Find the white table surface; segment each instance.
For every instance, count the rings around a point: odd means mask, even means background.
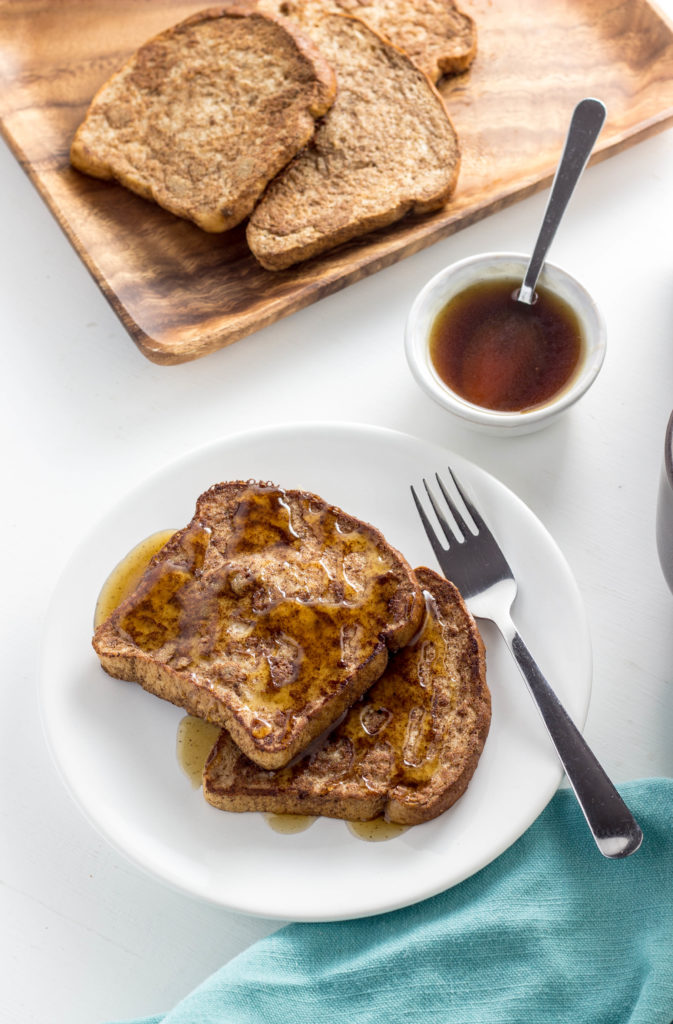
[[[132,866],[93,831],[65,790],[43,741],[36,702],[37,650],[46,608],[60,571],[87,525],[156,468],[207,442],[250,427],[289,421],[353,421],[388,426],[446,445],[498,476],[526,502],[553,534],[575,574],[586,605],[593,643],[594,683],[585,736],[615,781],[673,774],[673,601],[658,566],[654,536],[654,516],[665,426],[673,401],[673,134],[669,130],[587,170],[550,255],[584,283],[605,313],[609,336],[608,357],[596,385],[564,419],[541,433],[509,439],[490,438],[460,427],[422,393],[407,370],[402,342],[406,313],[416,292],[432,274],[456,259],[488,250],[529,251],[544,209],[546,193],[537,195],[216,354],[186,365],[160,368],[140,355],[8,149],[0,143],[0,285],[3,359],[1,412],[4,462],[2,627],[3,689],[1,724],[0,962],[3,976],[0,1017],[3,1022],[81,1024],[166,1010],[210,973],[258,938],[278,927],[278,922],[235,915],[180,895]]]

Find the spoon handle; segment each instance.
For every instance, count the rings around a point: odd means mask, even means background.
[[[562,156],[556,171],[541,228],[517,299],[529,305],[534,301],[536,284],[548,249],[554,237],[569,200],[584,169],[605,119],[606,109],[603,103],[593,98],[587,98],[580,101],[573,112]]]

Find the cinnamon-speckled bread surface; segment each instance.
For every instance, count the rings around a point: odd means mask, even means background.
[[[316,17],[301,23],[336,72],[338,87],[335,103],[321,121],[311,142],[271,183],[251,215],[247,229],[247,241],[255,257],[267,269],[282,270],[368,232],[389,225],[409,213],[425,213],[444,206],[455,189],[460,163],[458,140],[441,97],[429,80],[405,55],[356,18],[341,14]]]
[[[430,569],[420,568],[415,573],[425,596],[427,608],[423,626],[411,643],[392,657],[386,671],[326,739],[298,761],[276,772],[263,772],[242,754],[224,730],[208,759],[203,776],[205,797],[213,806],[232,811],[262,811],[316,815],[365,821],[383,814],[391,822],[415,824],[437,817],[463,794],[477,766],[489,730],[491,714],[490,696],[485,677],[485,654],[479,631],[455,587]]]
[[[307,37],[292,23],[234,5],[200,12],[150,40],[98,91],[71,144],[70,159],[75,168],[97,177],[114,180],[206,230],[217,233],[233,227],[249,214],[270,179],[308,142],[314,131],[315,119],[324,114],[334,100],[336,86],[333,71]]]
[[[435,83],[445,74],[455,74],[465,71],[473,61],[477,50],[477,32],[473,19],[462,11],[450,0],[258,0],[258,9],[301,20],[302,16],[314,16],[327,13],[347,13],[357,17],[410,56],[416,65]]]
[[[355,702],[383,674],[391,651],[407,644],[419,627],[425,602],[410,566],[376,529],[312,494],[251,481],[217,484],[199,497],[193,519],[152,559],[136,590],[96,629],[93,644],[104,669],[114,677],[137,682],[150,692],[184,708],[192,715],[224,726],[249,758],[267,769],[286,764]]]

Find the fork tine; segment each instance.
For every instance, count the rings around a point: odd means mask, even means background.
[[[469,513],[476,527],[478,532],[488,529],[485,522],[477,509],[463,490],[451,468],[447,467],[449,473],[452,479],[457,491]],[[442,486],[443,494],[445,492]]]
[[[441,565],[441,559],[446,553],[445,549],[441,545],[434,529],[430,522],[420,501],[413,486],[411,486],[411,493],[426,533],[435,554]]]
[[[471,530],[460,511],[456,503],[448,491],[446,486],[438,473],[435,473],[435,477],[447,504],[455,520],[458,527],[463,535],[463,538],[466,539],[472,534]],[[455,479],[449,467],[449,472],[454,480],[455,484]]]
[[[460,542],[460,537],[458,537],[446,518],[434,495],[425,479],[422,480],[427,494],[443,532],[450,546],[452,542],[455,543]]]

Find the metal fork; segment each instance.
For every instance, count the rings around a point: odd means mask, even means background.
[[[513,623],[510,612],[517,590],[517,584],[507,560],[482,517],[449,469],[455,488],[474,524],[474,530],[470,527],[440,476],[436,474],[437,484],[462,537],[452,528],[438,500],[424,478],[423,483],[434,512],[449,545],[448,549],[443,547],[412,485],[411,490],[420,517],[442,571],[458,587],[474,617],[491,619],[499,629],[515,660],[538,707],[600,852],[607,858],[623,858],[635,852],[642,842],[642,831],[540,670]]]

